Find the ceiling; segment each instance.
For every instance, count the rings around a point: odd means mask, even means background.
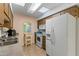
[[[13,13],[19,13],[19,14],[26,15],[26,16],[32,16],[38,19],[37,20],[44,18],[59,11],[69,8],[70,7],[76,5],[76,3],[43,3],[33,13],[31,11],[28,10],[31,8],[32,10],[33,8],[30,7],[33,5],[33,3],[19,3],[19,4],[24,4],[24,6],[19,5],[17,3],[13,3],[11,5],[12,6]],[[42,12],[39,12],[40,10],[42,10]],[[42,8],[44,9],[42,10]],[[79,3],[78,6],[79,6]],[[45,11],[45,10],[47,10]],[[37,3],[38,4],[38,3]],[[46,8],[46,9],[45,9]]]
[[[39,18],[47,12],[56,8],[63,4],[64,3],[42,3],[33,13],[29,12],[28,11],[32,4],[33,3],[25,3],[25,5],[23,6],[17,5],[19,4],[12,3],[12,7],[13,13],[17,13],[22,14],[28,16],[33,16],[37,18],[38,19]],[[39,10],[43,7],[44,7],[48,9],[49,10],[43,13],[39,12]]]

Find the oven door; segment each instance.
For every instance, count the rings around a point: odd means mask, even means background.
[[[37,34],[36,43],[36,44],[38,47],[42,47],[42,34]]]

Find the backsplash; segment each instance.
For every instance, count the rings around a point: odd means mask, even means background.
[[[5,27],[0,27],[0,37],[4,36],[5,34],[6,36],[6,31],[9,29]]]

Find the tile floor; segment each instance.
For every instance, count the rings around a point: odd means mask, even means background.
[[[46,56],[46,51],[40,48],[34,44],[27,47],[24,47],[24,52],[25,56]]]

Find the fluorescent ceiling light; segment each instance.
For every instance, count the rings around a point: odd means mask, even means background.
[[[25,3],[14,3],[21,6],[25,6]]]
[[[30,6],[29,11],[33,12],[37,10],[42,3],[32,3],[31,8]]]
[[[48,11],[49,11],[49,9],[45,7],[43,7],[37,11],[40,11],[38,12],[44,13]]]

